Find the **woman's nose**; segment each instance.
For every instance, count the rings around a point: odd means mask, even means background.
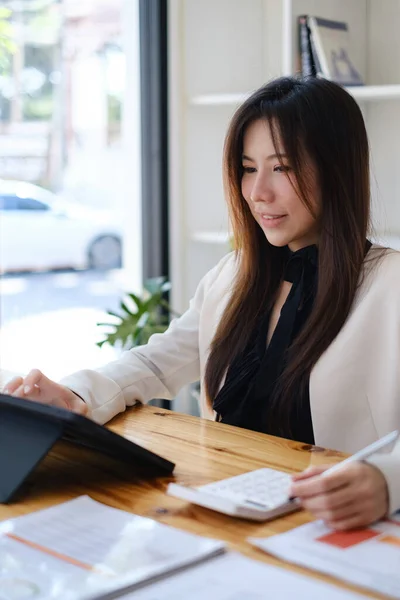
[[[253,187],[251,191],[250,198],[254,203],[259,202],[271,202],[273,199],[273,191],[267,181],[263,178],[258,178],[254,183]]]

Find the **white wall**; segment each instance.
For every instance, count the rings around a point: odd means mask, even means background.
[[[184,310],[200,278],[228,249],[227,244],[198,242],[199,234],[206,232],[218,234],[226,231],[228,226],[227,213],[223,197],[221,164],[224,135],[235,107],[235,102],[200,104],[199,97],[212,94],[246,94],[257,88],[270,78],[296,71],[297,38],[296,19],[301,13],[348,21],[351,38],[351,53],[367,84],[400,84],[400,0],[262,0],[170,0],[170,44],[171,130],[171,224],[173,231],[171,250],[173,301],[178,310]],[[377,182],[374,198],[381,203],[374,212],[377,230],[389,229],[400,233],[400,168],[396,165],[400,151],[400,100],[382,101],[361,104],[371,141],[374,178]]]
[[[173,235],[171,246],[172,279],[173,283],[172,301],[178,310],[184,310],[200,278],[227,250],[229,246],[219,244],[205,245],[193,239],[197,233],[205,231],[224,232],[229,225],[223,196],[221,164],[223,143],[227,127],[235,106],[206,107],[193,105],[193,99],[200,95],[215,93],[232,93],[256,89],[265,78],[265,55],[260,49],[264,43],[265,6],[262,0],[170,0],[170,24],[171,152],[171,228]]]
[[[369,104],[367,112],[367,122],[372,157],[371,172],[372,170],[374,196],[373,203],[373,210],[375,225],[378,232],[386,232],[400,235],[400,100]],[[400,82],[400,0],[371,0],[368,4],[368,80],[378,84],[395,84]]]

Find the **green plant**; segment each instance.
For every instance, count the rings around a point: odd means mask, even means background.
[[[33,97],[26,95],[23,99],[24,115],[26,119],[31,120],[48,120],[51,118],[53,111],[53,98],[51,94],[43,95],[39,97]]]
[[[14,29],[11,23],[11,19],[12,11],[5,7],[0,7],[0,71],[8,72],[10,68],[11,60],[12,55],[16,52],[17,46],[14,40],[14,36],[15,34]]]
[[[104,323],[97,323],[98,326],[110,328],[103,340],[96,344],[100,347],[107,342],[110,346],[120,345],[125,349],[147,343],[152,333],[162,333],[167,329],[172,315],[179,316],[164,298],[165,293],[170,290],[171,285],[164,276],[147,280],[144,286],[144,292],[141,297],[132,293],[127,293],[120,303],[121,314],[110,311],[106,313],[114,318],[114,322]]]

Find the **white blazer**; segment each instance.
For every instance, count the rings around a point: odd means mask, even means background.
[[[349,315],[340,332],[315,365],[310,376],[310,406],[316,445],[353,453],[394,429],[400,429],[400,252],[372,246],[366,257],[358,289]],[[97,370],[82,370],[60,381],[82,397],[89,406],[89,415],[97,422],[104,423],[127,407],[139,402],[144,403],[153,398],[173,399],[183,385],[203,378],[210,345],[222,314],[229,298],[237,267],[235,253],[230,253],[202,279],[187,311],[179,318],[174,320],[165,334],[154,334],[148,344],[126,352],[117,360]],[[400,509],[400,442],[390,454],[378,455],[369,460],[384,472],[389,485],[391,510]],[[200,404],[201,416],[214,420],[214,412],[207,406],[202,385]]]

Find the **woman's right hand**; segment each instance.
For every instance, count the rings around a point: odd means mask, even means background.
[[[88,413],[88,407],[82,399],[68,388],[53,381],[46,377],[42,372],[37,369],[32,369],[26,377],[16,377],[9,381],[4,388],[3,393],[18,397],[35,401],[69,410],[73,412],[85,415]]]

